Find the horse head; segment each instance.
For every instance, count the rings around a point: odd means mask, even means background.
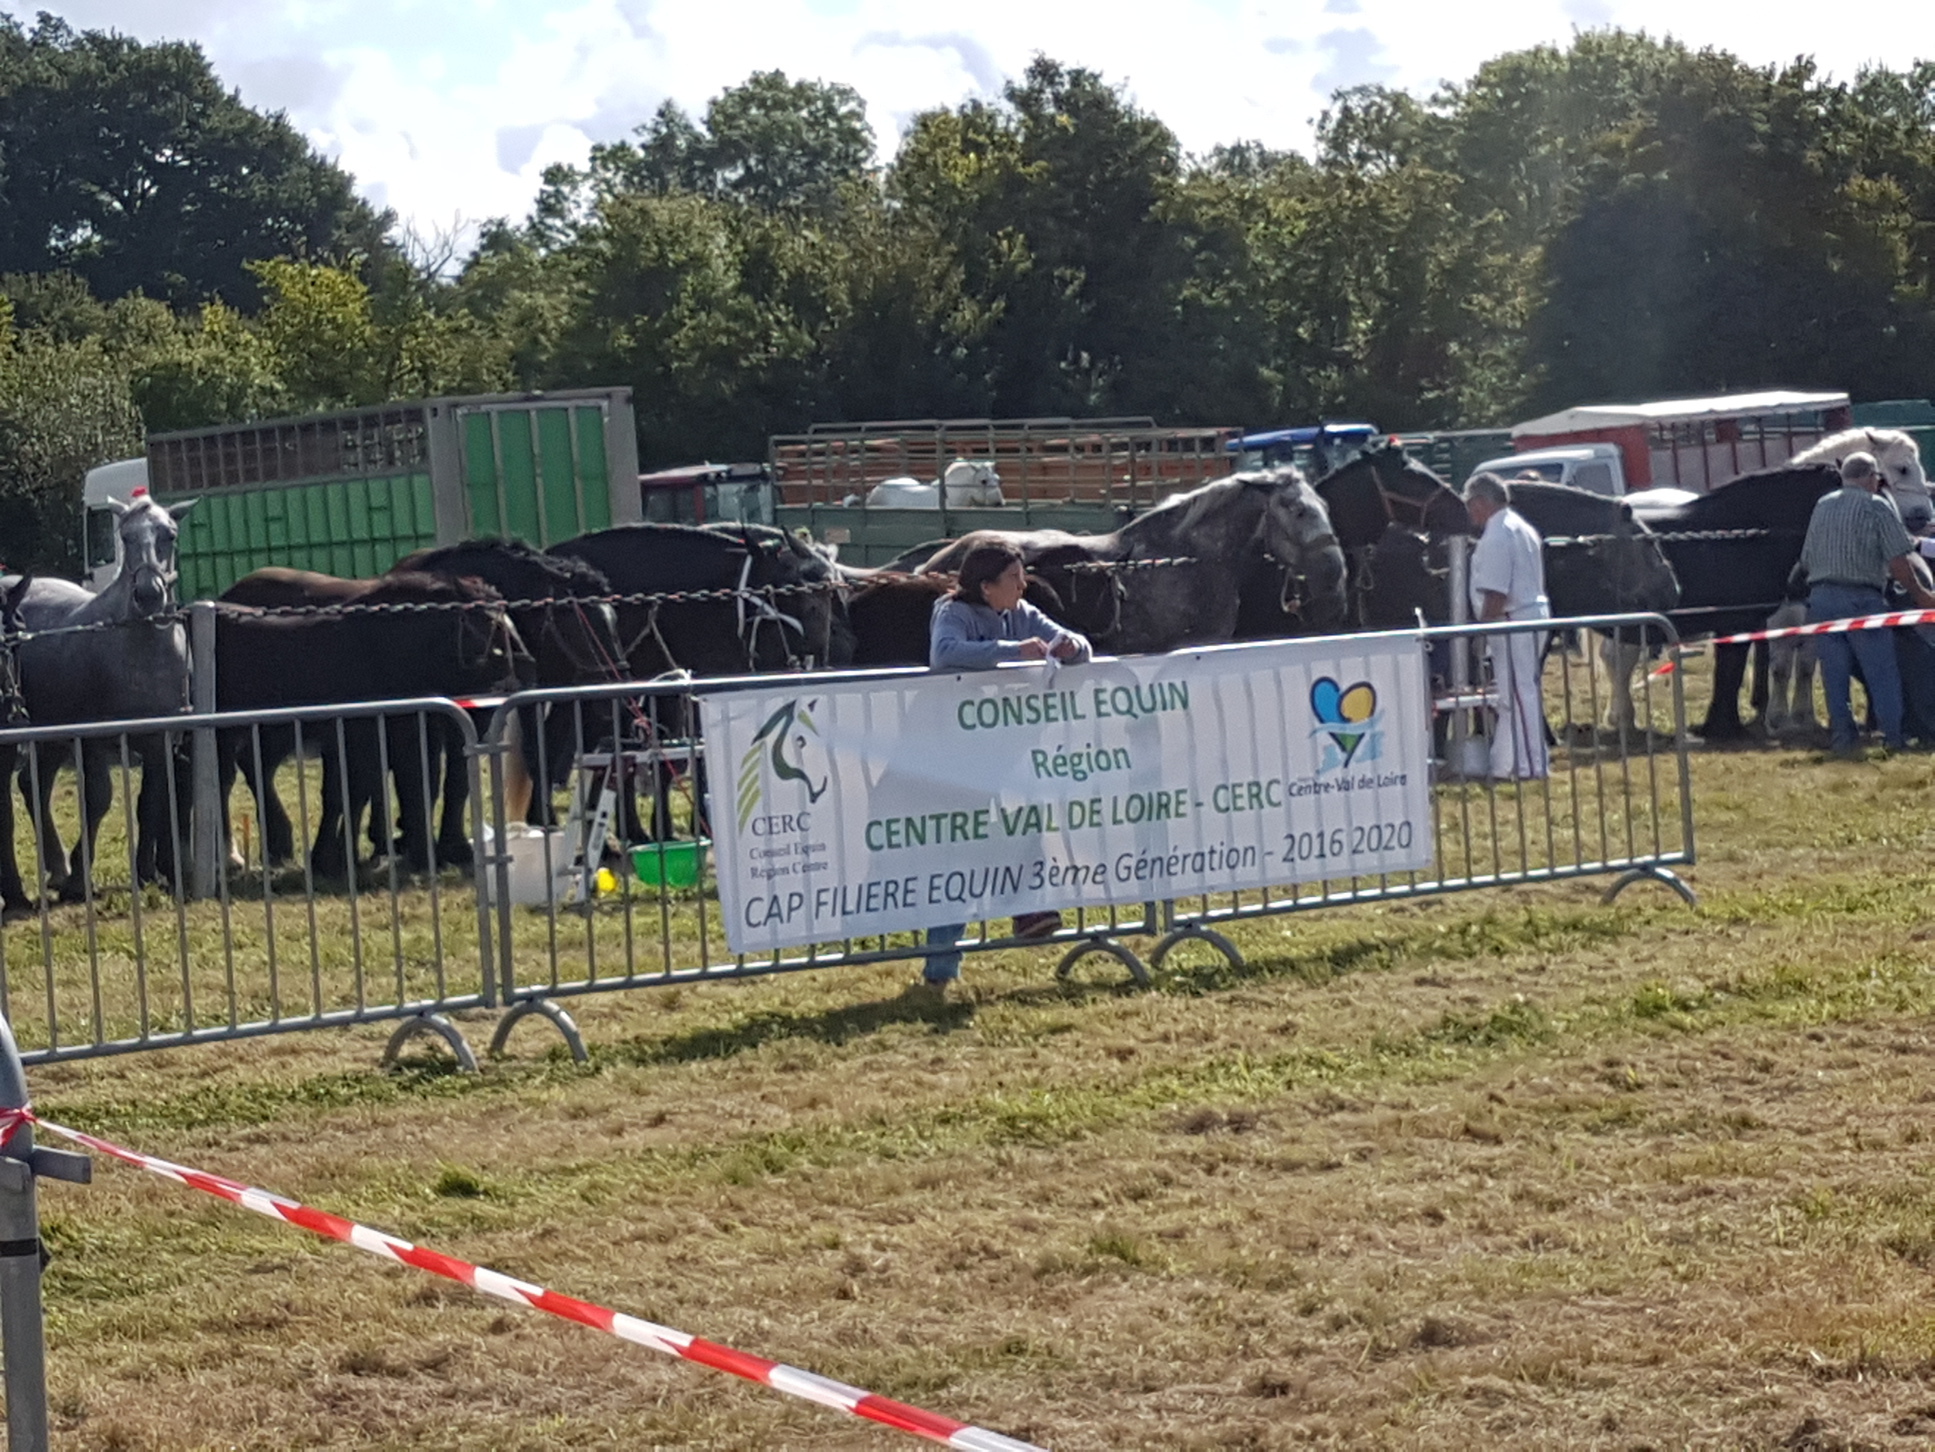
[[[458,664],[495,692],[513,692],[531,687],[536,681],[535,660],[522,639],[505,600],[495,588],[475,576],[465,576],[446,581],[450,592],[458,603]]]
[[[1263,547],[1285,570],[1280,605],[1285,614],[1301,617],[1309,627],[1323,631],[1344,623],[1348,607],[1345,584],[1347,564],[1323,500],[1294,467],[1273,471],[1263,477],[1268,492],[1260,528]]]
[[[759,526],[738,526],[728,533],[747,548],[748,556],[737,613],[750,668],[758,672],[796,669],[811,665],[844,665],[852,662],[855,640],[847,614],[844,585],[837,565],[807,539],[796,534]]]
[[[1872,449],[1884,481],[1895,497],[1898,509],[1912,533],[1927,529],[1935,510],[1931,506],[1928,484],[1917,441],[1913,436],[1898,430],[1870,430]]]
[[[1399,445],[1389,443],[1360,454],[1323,477],[1315,486],[1330,513],[1339,540],[1347,550],[1378,546],[1388,523],[1433,535],[1468,534],[1474,532],[1461,496],[1425,465],[1408,456]]]
[[[116,515],[121,567],[103,596],[112,595],[119,586],[125,590],[125,618],[150,618],[172,608],[177,579],[176,554],[180,520],[194,507],[195,500],[169,508],[160,505],[143,491],[127,504],[110,498],[108,504]]]

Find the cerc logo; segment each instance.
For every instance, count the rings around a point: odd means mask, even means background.
[[[775,806],[791,804],[778,801],[782,792],[791,792],[795,800],[802,791],[808,805],[819,802],[829,784],[819,730],[810,713],[818,699],[803,701],[796,697],[776,709],[762,725],[739,763],[736,798],[738,827],[743,833],[771,799]]]

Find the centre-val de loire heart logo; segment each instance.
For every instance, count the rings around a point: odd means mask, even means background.
[[[1347,766],[1368,735],[1377,711],[1377,696],[1374,686],[1367,680],[1344,686],[1331,677],[1321,677],[1313,683],[1310,695],[1312,709],[1319,723],[1318,731],[1329,735],[1341,754],[1341,765]]]

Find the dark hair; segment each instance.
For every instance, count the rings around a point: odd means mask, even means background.
[[[1022,553],[1012,545],[1004,543],[986,543],[974,547],[968,551],[959,570],[953,596],[985,606],[985,585],[999,578],[1013,565],[1024,563]]]

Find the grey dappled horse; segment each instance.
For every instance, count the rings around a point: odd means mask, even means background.
[[[127,504],[109,500],[117,518],[121,565],[111,583],[97,595],[70,581],[36,576],[28,585],[15,611],[23,637],[16,647],[20,693],[29,721],[37,727],[170,715],[188,706],[189,657],[186,631],[175,617],[177,522],[193,504],[167,509],[144,495]],[[68,859],[52,819],[51,800],[58,769],[76,764],[75,742],[44,742],[24,753],[12,747],[0,760],[11,777],[14,759],[21,763],[21,790],[37,825],[44,882],[67,901],[85,896],[98,827],[112,800],[111,764],[121,751],[114,738],[80,742],[84,830]],[[173,732],[132,737],[128,749],[142,761],[136,877],[150,877],[174,867],[168,758]],[[11,794],[0,789],[0,899],[14,912],[32,905],[21,883],[15,851]],[[0,590],[16,585],[18,577],[5,577]]]
[[[1048,582],[1070,608],[1066,623],[1086,633],[1098,649],[1115,654],[1154,652],[1230,640],[1238,622],[1242,581],[1250,564],[1267,560],[1282,571],[1281,608],[1323,630],[1343,623],[1345,563],[1323,502],[1294,467],[1232,475],[1175,496],[1109,535],[1078,535],[1057,531],[973,531],[921,564],[918,574],[957,572],[968,550],[981,543],[1006,542],[1020,550],[1030,571]],[[1137,562],[1164,562],[1138,569]]]

